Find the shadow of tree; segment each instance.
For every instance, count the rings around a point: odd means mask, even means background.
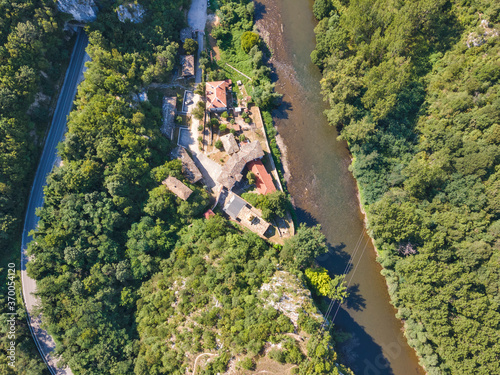
[[[346,299],[345,304],[348,309],[352,309],[356,311],[359,311],[363,310],[366,306],[366,301],[364,297],[360,294],[359,289],[359,284],[355,284],[355,285],[350,286],[347,290],[350,296]]]
[[[254,2],[255,7],[254,16],[254,22],[256,22],[263,19],[265,14],[267,14],[266,6],[262,3],[257,1]]]
[[[311,213],[305,210],[301,207],[295,206],[295,211],[298,219],[298,223],[302,223],[303,222],[307,224],[309,226],[314,226],[318,224],[320,224],[319,223],[315,217],[313,217]]]
[[[355,322],[343,307],[340,307],[335,322],[335,329],[349,333],[350,339],[338,344],[338,353],[342,362],[351,368],[356,374],[377,375],[394,375],[389,363],[388,358],[383,354],[382,347],[375,342],[370,335],[366,332],[364,327]],[[400,354],[396,351],[396,356]],[[400,345],[398,342],[393,344]]]

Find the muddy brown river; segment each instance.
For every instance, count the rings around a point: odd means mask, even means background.
[[[337,134],[335,129],[329,126],[323,114],[325,107],[320,92],[321,72],[311,63],[310,54],[314,48],[315,40],[313,30],[316,22],[312,13],[312,0],[262,0],[256,2],[256,18],[258,27],[273,52],[271,62],[277,91],[284,95],[282,105],[272,113],[281,138],[287,151],[288,186],[297,208],[299,220],[311,224],[320,223],[330,245],[330,252],[319,260],[320,265],[337,274],[342,274],[350,263],[346,280],[349,285],[350,297],[344,306],[333,305],[330,317],[335,317],[334,323],[338,330],[349,334],[351,338],[340,345],[338,350],[343,362],[352,368],[357,375],[420,375],[424,373],[413,350],[408,346],[402,332],[402,323],[394,317],[396,312],[390,303],[385,280],[380,274],[381,267],[376,261],[376,254],[364,226],[364,218],[360,210],[355,181],[348,169],[350,157],[346,144],[336,140]]]

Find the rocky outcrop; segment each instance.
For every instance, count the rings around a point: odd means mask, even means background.
[[[491,27],[489,23],[486,19],[482,19],[478,28],[478,31],[472,32],[467,36],[466,44],[468,48],[474,47],[478,47],[482,45],[487,42],[487,40],[493,37],[498,37],[500,32],[496,29]]]
[[[57,0],[57,6],[59,10],[65,13],[71,14],[76,21],[85,22],[90,22],[95,20],[97,16],[97,7],[94,0]]]
[[[125,5],[120,5],[117,10],[118,17],[121,22],[129,21],[133,23],[138,23],[142,22],[145,11],[145,9],[139,4],[130,3]]]

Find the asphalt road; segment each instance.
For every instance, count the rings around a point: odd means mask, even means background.
[[[37,299],[32,293],[36,291],[36,282],[27,275],[26,266],[28,259],[26,252],[27,247],[32,238],[29,233],[37,227],[39,218],[35,214],[35,210],[43,205],[44,197],[44,188],[47,178],[57,159],[56,145],[63,139],[66,129],[67,117],[70,113],[84,66],[86,55],[85,49],[88,44],[88,39],[83,30],[79,29],[76,42],[66,74],[62,89],[60,93],[50,129],[48,133],[42,155],[35,176],[30,195],[24,223],[21,251],[21,276],[23,296],[28,313],[28,322],[35,342],[51,373],[59,375],[72,374],[70,368],[57,368],[57,361],[51,354],[55,347],[54,339],[44,330],[40,328],[40,317],[31,315],[33,308],[37,303]]]

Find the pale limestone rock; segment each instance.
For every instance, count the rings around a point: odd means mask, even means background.
[[[60,11],[71,14],[76,21],[85,22],[90,22],[95,20],[97,16],[97,7],[94,0],[57,0],[57,6]]]
[[[128,4],[118,6],[117,13],[118,17],[121,22],[129,21],[133,23],[138,23],[142,22],[145,11],[144,7],[139,4],[130,3]]]
[[[476,32],[472,32],[467,36],[466,44],[468,48],[474,47],[478,47],[484,44],[491,38],[499,36],[499,30],[492,28],[488,21],[486,19],[482,19],[478,28],[483,30]]]

